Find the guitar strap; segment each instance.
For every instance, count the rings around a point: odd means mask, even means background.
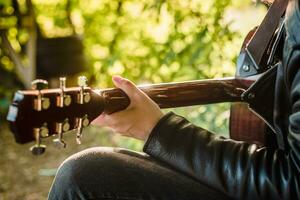
[[[282,21],[282,17],[284,14],[288,4],[288,0],[275,0],[268,10],[268,11],[262,22],[247,45],[245,49],[247,55],[243,63],[247,65],[246,72],[242,73],[241,72],[242,76],[248,76],[257,74],[264,71],[266,66],[262,61],[266,51],[267,50],[276,30]]]

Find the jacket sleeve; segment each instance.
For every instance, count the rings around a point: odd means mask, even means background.
[[[192,124],[184,118],[172,113],[166,114],[158,123],[152,131],[144,147],[145,152],[159,160],[168,164],[187,175],[226,194],[230,197],[237,199],[300,199],[300,182],[299,169],[296,168],[295,162],[299,162],[300,144],[300,95],[295,103],[299,107],[291,117],[296,117],[297,120],[292,119],[291,124],[297,123],[298,130],[291,126],[292,142],[296,147],[289,152],[285,152],[279,149],[260,148],[254,144],[248,144],[243,142],[239,142],[217,136],[203,129]],[[294,157],[298,158],[296,161]]]

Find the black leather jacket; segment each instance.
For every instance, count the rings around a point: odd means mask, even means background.
[[[284,47],[283,60],[279,65],[264,76],[248,91],[256,94],[254,99],[249,100],[250,105],[254,107],[258,105],[263,105],[257,110],[263,110],[272,105],[272,118],[268,119],[276,133],[274,135],[277,140],[276,148],[268,147],[259,147],[254,144],[250,144],[243,142],[239,142],[216,136],[203,129],[192,124],[182,117],[178,116],[173,113],[169,113],[161,119],[152,131],[144,147],[144,151],[155,158],[168,164],[191,177],[220,191],[232,198],[237,199],[300,199],[300,69],[300,12],[299,4],[300,0],[291,0],[287,9],[285,27],[286,31],[286,35]],[[273,82],[268,79],[275,80],[274,87],[272,87]],[[269,95],[266,95],[265,90],[269,91]]]

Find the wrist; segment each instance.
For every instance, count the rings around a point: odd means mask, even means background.
[[[171,111],[167,113],[162,115],[162,117],[160,119],[155,125],[150,132],[145,140],[144,150],[146,149],[150,142],[151,142],[152,138],[155,138],[155,135],[158,134],[159,131],[161,126],[163,126],[164,123],[173,115],[175,114]]]
[[[146,141],[147,141],[147,140],[149,137],[151,133],[159,122],[164,116],[163,112],[160,111],[160,113],[156,115],[157,116],[153,119],[152,123],[149,124],[148,128],[146,128],[145,133],[143,140]]]

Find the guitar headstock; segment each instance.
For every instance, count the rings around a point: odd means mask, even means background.
[[[58,135],[53,141],[57,147],[65,147],[66,145],[63,139],[63,134],[68,131],[72,130],[76,130],[76,137],[77,143],[80,143],[80,139],[82,135],[82,129],[103,112],[104,106],[102,97],[86,85],[87,81],[85,77],[78,77],[78,83],[79,87],[67,88],[65,86],[66,78],[60,78],[60,88],[54,89],[47,89],[47,81],[38,79],[32,82],[32,90],[25,90],[16,92],[8,114],[7,119],[10,123],[11,129],[15,137],[16,143],[28,143],[26,142],[36,141],[36,143],[31,149],[34,155],[42,154],[45,150],[45,146],[41,144],[42,139],[49,137],[53,135]]]

